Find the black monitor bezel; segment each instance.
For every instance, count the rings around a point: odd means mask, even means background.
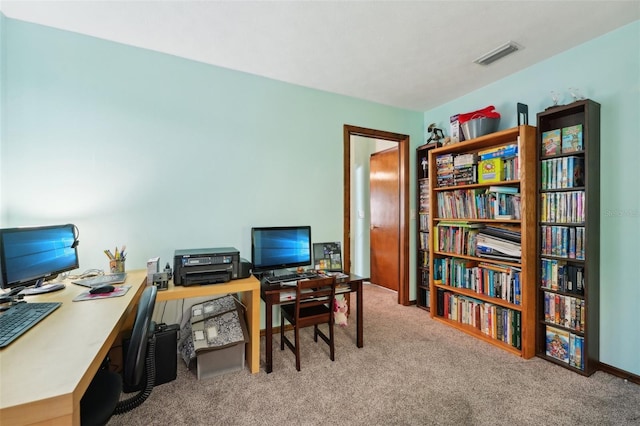
[[[251,230],[251,252],[252,270],[255,272],[262,272],[273,271],[304,266],[308,266],[312,265],[313,259],[311,232],[311,226],[305,225],[299,226],[281,226],[259,227],[253,227]],[[256,231],[260,232],[277,231],[285,231],[288,230],[304,230],[307,232],[309,239],[309,261],[272,264],[257,266],[255,263],[255,235]]]
[[[77,246],[78,242],[78,236],[77,227],[73,224],[62,224],[58,225],[30,226],[21,227],[5,228],[0,229],[0,288],[5,289],[10,289],[21,286],[27,287],[34,285],[41,280],[49,280],[54,278],[59,274],[79,268],[79,259]],[[73,265],[49,271],[45,274],[35,274],[19,281],[8,282],[7,275],[7,271],[5,265],[5,235],[10,233],[38,231],[52,229],[65,229],[69,227],[74,237],[74,242],[71,248],[73,248],[75,253],[75,261]]]

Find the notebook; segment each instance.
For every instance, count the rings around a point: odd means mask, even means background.
[[[115,273],[113,274],[108,274],[92,277],[74,280],[72,282],[76,284],[91,288],[94,287],[109,284],[119,284],[125,282],[127,273]]]

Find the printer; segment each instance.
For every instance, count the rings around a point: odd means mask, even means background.
[[[227,282],[233,279],[237,279],[239,274],[240,262],[239,251],[232,247],[223,247],[221,248],[212,248],[190,249],[175,250],[174,257],[174,284],[184,286],[221,283]]]

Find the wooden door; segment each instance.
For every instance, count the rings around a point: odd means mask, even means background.
[[[399,187],[399,154],[398,147],[371,154],[370,163],[370,266],[371,271],[370,282],[397,291],[399,287],[400,265],[400,238],[399,205],[400,200]]]

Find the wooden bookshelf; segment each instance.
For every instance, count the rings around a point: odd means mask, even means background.
[[[416,223],[416,281],[417,285],[416,298],[416,306],[429,312],[431,305],[431,300],[429,284],[429,172],[429,151],[440,145],[436,143],[429,143],[416,148],[416,210],[418,213]]]
[[[537,138],[539,208],[537,222],[538,247],[537,288],[538,305],[537,314],[537,341],[536,354],[540,357],[587,376],[596,371],[599,361],[599,286],[600,188],[600,105],[592,100],[581,100],[570,104],[551,108],[537,114],[538,133]],[[572,134],[571,130],[580,130]]]
[[[416,307],[429,311],[430,309],[429,261],[429,188],[428,159],[428,152],[438,146],[436,143],[429,143],[421,146],[416,149],[416,208],[417,212],[416,233],[416,280],[417,284],[416,301]]]
[[[536,127],[523,125],[429,151],[428,168],[430,184],[429,204],[430,295],[431,315],[434,319],[523,358],[530,358],[535,355],[536,319],[536,238],[537,186]],[[500,176],[501,181],[479,183],[477,179],[467,179],[468,168],[458,174],[455,182],[443,177],[448,156],[465,158],[476,156],[479,152],[503,148],[504,156],[497,155],[506,177]],[[490,258],[478,248],[479,228],[484,232],[497,229],[509,233],[520,241],[519,255],[512,259]],[[510,206],[518,206],[517,212],[513,211],[509,214],[495,206],[502,199],[507,199]],[[516,193],[504,198],[500,194],[509,189]],[[478,162],[475,167],[479,176],[481,166],[488,164]],[[513,154],[506,154],[510,150],[515,150]],[[492,206],[488,211],[486,205]]]

